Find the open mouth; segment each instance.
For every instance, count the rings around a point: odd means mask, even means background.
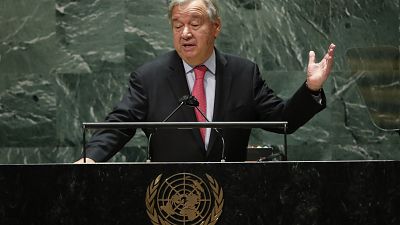
[[[182,45],[185,50],[190,50],[194,48],[195,47],[197,46],[195,44],[191,44],[187,43]]]

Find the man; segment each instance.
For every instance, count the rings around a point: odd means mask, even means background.
[[[107,122],[163,121],[178,104],[178,100],[181,96],[192,94],[199,98],[200,107],[210,121],[288,121],[288,129],[291,134],[325,107],[325,98],[322,87],[332,69],[335,44],[331,44],[326,55],[320,63],[315,63],[315,54],[311,51],[309,55],[309,61],[306,81],[290,99],[285,101],[277,97],[261,78],[257,65],[245,59],[222,53],[215,48],[214,43],[221,30],[221,22],[215,0],[172,0],[169,9],[169,17],[172,27],[174,47],[175,51],[170,52],[140,67],[131,75],[128,90],[121,101],[107,117]],[[212,129],[174,130],[159,129],[152,137],[151,146],[152,161],[221,161],[222,144],[216,133]],[[124,146],[135,134],[135,130],[103,130],[95,133],[87,145],[87,162],[106,161]],[[222,133],[225,139],[227,161],[246,161],[246,150],[250,133],[250,129],[224,129]],[[168,121],[204,121],[199,114],[192,108],[184,107],[171,117]],[[144,130],[147,136],[150,131]]]

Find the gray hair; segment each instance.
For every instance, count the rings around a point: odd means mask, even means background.
[[[218,20],[219,16],[219,10],[217,4],[217,0],[202,0],[206,6],[209,17],[212,22],[214,22]],[[168,13],[168,17],[171,22],[172,16],[172,12],[173,8],[177,5],[180,5],[194,1],[197,1],[195,0],[170,0]]]

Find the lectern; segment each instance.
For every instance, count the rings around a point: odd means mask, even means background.
[[[0,165],[0,224],[8,225],[17,224],[63,224],[68,225],[95,224],[147,225],[162,224],[188,224],[255,225],[261,224],[276,225],[303,224],[340,225],[399,224],[400,184],[400,165],[398,161],[339,161],[335,162],[266,162],[244,163],[155,163],[89,164]]]

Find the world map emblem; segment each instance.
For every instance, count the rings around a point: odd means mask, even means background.
[[[162,174],[158,175],[150,184],[147,188],[145,201],[147,213],[153,225],[176,225],[180,224],[191,225],[212,225],[216,224],[222,212],[224,202],[223,195],[223,190],[215,179],[209,175],[205,173],[205,180],[191,173],[178,173],[164,179]]]

